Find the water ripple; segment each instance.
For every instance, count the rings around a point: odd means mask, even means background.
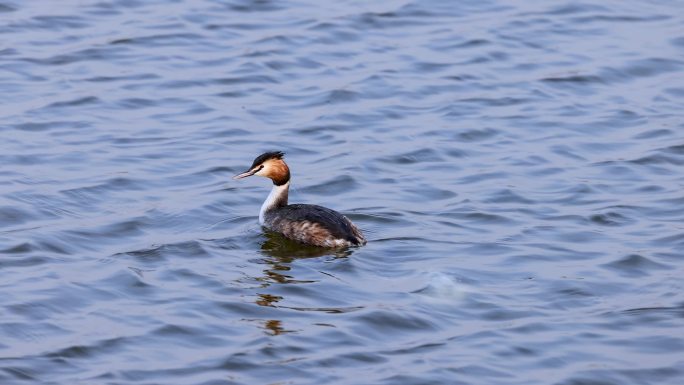
[[[679,384],[684,373],[681,251],[684,245],[682,98],[684,94],[680,7],[671,2],[509,3],[498,1],[275,2],[269,1],[62,1],[59,5],[37,0],[0,3],[0,30],[8,43],[0,49],[1,112],[0,229],[0,337],[0,384],[52,384],[322,384],[447,384]],[[258,210],[271,185],[262,179],[230,180],[262,151],[284,149],[293,175],[290,201],[325,205],[344,213],[363,229],[369,245],[344,251],[306,247],[258,226]]]

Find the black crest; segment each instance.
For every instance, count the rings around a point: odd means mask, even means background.
[[[267,152],[260,155],[256,158],[255,159],[251,167],[249,168],[251,169],[260,164],[270,159],[281,159],[283,158],[285,154],[281,151],[276,151],[272,152]]]

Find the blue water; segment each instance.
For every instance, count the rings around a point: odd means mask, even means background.
[[[158,384],[171,385],[440,384],[603,385],[684,384],[684,14],[681,1],[604,1],[596,3],[547,1],[274,1],[0,0],[0,384]],[[318,203],[345,213],[362,228],[370,242],[363,248],[333,251],[300,246],[260,229],[256,216],[271,186],[263,179],[230,180],[264,150],[284,150],[293,175],[292,203]]]

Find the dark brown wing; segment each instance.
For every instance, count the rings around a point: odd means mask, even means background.
[[[303,240],[293,234],[287,234],[297,232],[297,226],[306,226],[309,224],[310,231],[315,230],[320,238],[328,235],[336,239],[341,239],[346,240],[352,244],[357,245],[363,244],[365,240],[359,230],[344,216],[337,211],[316,205],[298,204],[294,204],[277,209],[277,217],[273,221],[276,226],[274,230],[282,232],[287,236],[294,239]],[[310,241],[306,243],[315,243]]]

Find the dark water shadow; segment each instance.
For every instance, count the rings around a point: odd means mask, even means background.
[[[335,249],[306,245],[286,238],[280,234],[263,229],[265,239],[261,245],[260,253],[266,257],[260,261],[268,266],[263,270],[263,275],[255,279],[262,282],[262,289],[272,286],[276,293],[258,293],[255,302],[258,306],[286,309],[307,312],[343,313],[360,309],[361,308],[309,307],[296,307],[284,305],[287,291],[286,287],[291,285],[312,284],[318,283],[318,279],[304,279],[295,277],[291,272],[293,264],[299,260],[325,257],[332,260],[348,258],[355,250],[349,248]],[[262,328],[267,335],[274,336],[296,332],[296,330],[289,330],[281,319],[258,320]],[[328,273],[324,273],[332,277],[336,278]]]
[[[264,255],[276,258],[282,262],[289,263],[300,258],[314,258],[326,256],[331,256],[335,258],[342,258],[350,256],[354,250],[350,248],[340,248],[336,249],[307,245],[286,238],[280,234],[266,230],[264,230],[264,235],[266,240],[262,243],[260,253]]]
[[[286,274],[291,268],[291,264],[299,259],[307,259],[323,257],[334,259],[346,258],[352,254],[353,250],[348,248],[342,249],[333,249],[307,245],[288,239],[278,233],[272,232],[264,229],[265,241],[262,243],[260,253],[267,257],[261,261],[265,264],[270,266],[263,271],[264,276],[256,279],[263,282],[268,286],[271,283],[289,284],[294,283],[311,283],[316,282],[311,280],[301,280]]]

